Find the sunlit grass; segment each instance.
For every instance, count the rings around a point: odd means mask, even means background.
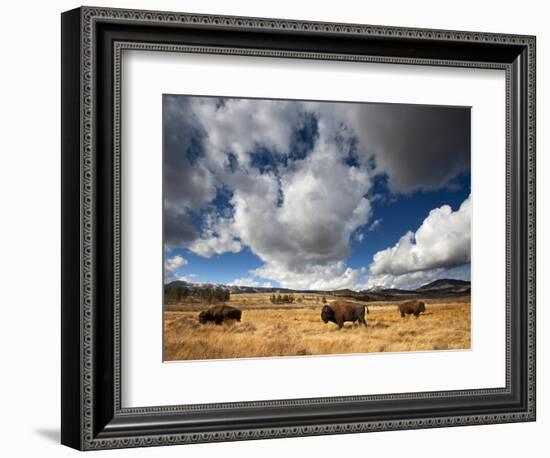
[[[241,308],[243,313],[241,322],[227,322],[219,326],[212,324],[201,325],[197,319],[197,310],[208,308],[195,304],[168,309],[164,314],[164,360],[188,360],[283,356],[338,354],[461,349],[470,349],[470,302],[458,302],[427,303],[426,312],[417,319],[412,316],[401,318],[395,303],[369,304],[368,327],[363,327],[346,323],[341,331],[332,323],[324,324],[319,317],[322,305],[314,295],[298,304],[273,308],[268,295],[233,295],[229,304]]]

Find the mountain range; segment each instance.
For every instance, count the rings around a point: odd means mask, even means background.
[[[327,291],[321,290],[300,290],[284,288],[227,285],[221,284],[201,283],[189,282],[182,280],[175,280],[165,285],[165,288],[183,287],[193,290],[205,288],[219,288],[228,289],[232,294],[247,293],[282,293],[287,294],[291,293],[302,294],[312,293],[346,297],[351,297],[366,301],[374,301],[401,300],[419,298],[431,298],[448,297],[469,295],[471,291],[471,285],[470,281],[451,279],[439,279],[411,290],[391,288],[374,287],[360,291],[355,291],[348,289],[344,289]]]

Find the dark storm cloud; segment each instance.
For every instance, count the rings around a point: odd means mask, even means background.
[[[197,236],[197,231],[188,215],[189,210],[200,209],[215,197],[215,186],[212,174],[199,160],[202,153],[201,139],[203,134],[200,125],[193,116],[189,98],[177,96],[164,96],[164,213],[165,235],[165,243],[169,246],[186,244],[194,240]]]
[[[198,234],[196,229],[192,222],[186,213],[179,213],[173,210],[172,211],[165,209],[164,216],[164,242],[168,247],[184,246],[197,238]]]
[[[370,104],[361,104],[348,114],[348,119],[361,143],[367,157],[374,153],[376,173],[387,173],[389,189],[395,193],[408,193],[417,190],[434,190],[447,186],[452,179],[463,173],[468,173],[470,166],[470,112],[469,108],[423,106],[415,105]]]

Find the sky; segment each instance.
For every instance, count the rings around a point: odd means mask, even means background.
[[[470,108],[462,107],[211,97],[176,95],[163,95],[164,213],[164,281],[181,280],[222,284],[328,290],[348,288],[358,290],[380,287],[412,289],[440,278],[470,279],[471,217],[470,176]]]

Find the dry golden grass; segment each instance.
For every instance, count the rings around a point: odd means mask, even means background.
[[[426,312],[417,319],[412,316],[401,318],[395,303],[387,304],[369,305],[368,326],[363,327],[346,323],[340,331],[334,323],[324,324],[319,317],[322,303],[318,304],[315,299],[290,306],[272,306],[267,298],[250,295],[233,295],[230,304],[243,310],[242,322],[227,322],[221,325],[209,324],[201,325],[197,319],[197,310],[208,308],[194,304],[168,308],[164,313],[164,359],[168,361],[280,356],[314,355],[459,349],[470,349],[470,301],[427,303]]]

